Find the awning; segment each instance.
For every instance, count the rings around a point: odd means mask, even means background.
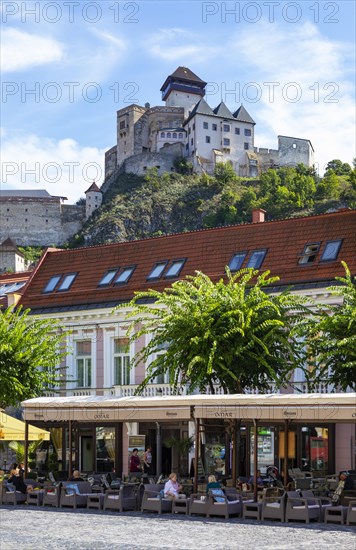
[[[25,441],[25,422],[17,419],[6,414],[0,409],[0,441]],[[50,434],[48,431],[29,425],[28,428],[28,440],[32,441],[45,440],[50,440]]]

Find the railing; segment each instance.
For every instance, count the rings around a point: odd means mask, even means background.
[[[292,388],[294,389],[294,393],[332,393],[336,391],[335,385],[331,384],[327,384],[329,383],[327,381],[318,383],[314,386],[313,390],[308,389],[308,385],[305,381],[303,382],[295,382],[291,383]]]

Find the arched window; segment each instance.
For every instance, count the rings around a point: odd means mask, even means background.
[[[183,133],[180,132],[179,135],[179,139],[183,139]]]
[[[177,137],[177,133],[173,133],[173,138],[176,139]]]
[[[165,132],[161,132],[161,138],[164,138],[165,136]]]
[[[167,132],[167,138],[171,138],[171,132]]]

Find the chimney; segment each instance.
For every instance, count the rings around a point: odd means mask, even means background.
[[[265,221],[265,215],[266,211],[265,210],[260,208],[257,208],[252,210],[252,223],[260,223]]]

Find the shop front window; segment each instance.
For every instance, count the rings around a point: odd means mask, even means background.
[[[267,467],[274,465],[274,457],[275,453],[274,442],[274,427],[259,427],[258,430],[257,450],[258,464],[258,469],[260,469],[263,474],[267,472]],[[250,472],[254,472],[254,429],[255,428],[251,427],[250,434]]]
[[[302,438],[302,469],[306,471],[310,471],[317,474],[324,475],[328,474],[328,461],[329,463],[328,449],[329,439],[328,428],[322,427],[313,427],[303,426],[301,430]]]
[[[115,462],[115,427],[96,427],[96,472],[112,472],[114,468]]]

